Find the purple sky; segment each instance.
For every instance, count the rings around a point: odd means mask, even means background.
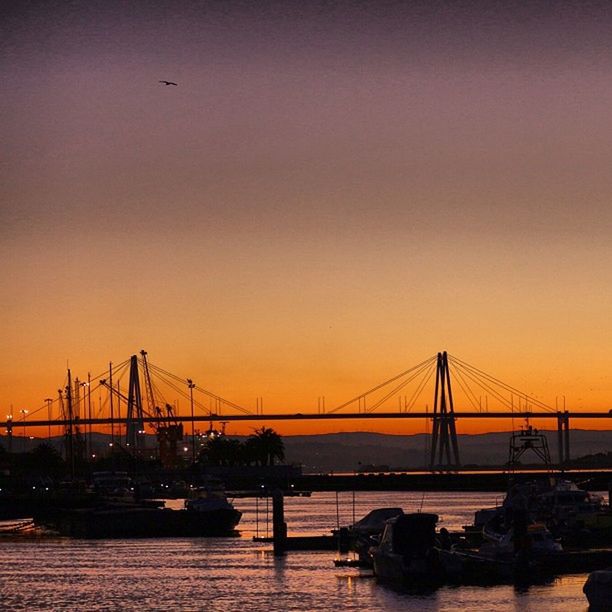
[[[86,369],[146,347],[168,366],[246,398],[265,394],[271,401],[305,403],[325,389],[336,390],[339,401],[445,347],[520,386],[523,381],[542,394],[567,393],[576,403],[607,403],[610,369],[612,252],[612,5],[587,2],[470,3],[424,2],[269,2],[11,2],[5,3],[0,40],[3,93],[0,102],[3,153],[0,215],[5,355],[0,360],[0,402],[33,402],[60,373],[68,356]],[[31,373],[43,371],[40,391],[15,390]],[[160,85],[160,78],[178,82],[178,88]]]

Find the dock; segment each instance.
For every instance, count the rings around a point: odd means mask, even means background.
[[[226,490],[227,497],[234,498],[263,498],[270,497],[270,491],[263,489],[254,489],[250,490]],[[312,491],[306,490],[297,490],[289,489],[283,491],[284,497],[309,497],[312,495]]]
[[[312,536],[287,536],[283,543],[283,551],[336,551],[339,549],[340,541],[335,535],[314,535]],[[255,536],[252,541],[267,543],[274,543],[274,537],[259,537]]]

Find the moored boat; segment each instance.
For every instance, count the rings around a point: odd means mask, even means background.
[[[420,587],[438,584],[442,578],[442,574],[435,548],[436,540],[435,528],[439,515],[427,513],[401,514],[387,521],[379,544],[372,551],[374,573],[377,578],[386,581],[398,582],[404,585]]]
[[[242,515],[227,499],[221,490],[209,495],[202,495],[186,501],[185,509],[172,509],[159,506],[159,502],[153,503],[142,502],[138,503],[117,502],[105,503],[91,508],[61,508],[42,512],[34,516],[35,523],[48,529],[54,530],[62,535],[81,538],[178,537],[219,536],[233,535]]]
[[[234,509],[218,509],[210,511],[177,510],[136,505],[110,506],[61,510],[33,517],[36,524],[55,531],[62,535],[79,538],[121,538],[144,537],[185,537],[233,535],[241,516],[240,512]]]
[[[338,538],[339,542],[345,542],[348,550],[356,553],[359,560],[353,563],[349,563],[345,560],[337,565],[357,565],[363,567],[372,567],[372,561],[371,552],[373,545],[377,544],[388,520],[404,513],[401,507],[388,507],[386,508],[378,508],[371,511],[361,519],[348,526],[331,532]]]
[[[586,596],[589,603],[589,610],[593,612],[602,612],[612,610],[612,567],[604,570],[598,570],[590,573],[583,587],[583,591]]]

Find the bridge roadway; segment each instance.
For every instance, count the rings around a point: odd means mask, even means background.
[[[433,419],[433,412],[375,412],[339,413],[281,413],[259,414],[216,414],[188,416],[177,415],[175,420],[184,423],[196,422],[267,421],[331,420],[390,419]],[[455,412],[451,415],[436,417],[441,420],[460,419],[510,419],[515,418],[526,419],[612,419],[612,410],[605,412],[578,412],[574,411],[554,412],[517,412],[505,411],[483,412]],[[10,426],[14,428],[50,426],[90,425],[126,424],[126,417],[115,418],[78,418],[71,421],[67,419],[51,420],[31,420],[13,419],[0,422],[0,428],[6,428]],[[143,417],[143,423],[150,424],[159,423],[159,419],[154,417]]]

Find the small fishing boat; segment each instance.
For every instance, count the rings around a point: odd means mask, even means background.
[[[234,509],[216,509],[211,511],[177,510],[136,504],[132,505],[111,505],[92,508],[60,509],[34,516],[35,524],[57,532],[61,535],[78,538],[96,538],[173,537],[225,536],[234,534],[242,513]]]
[[[465,537],[474,545],[479,545],[487,525],[497,522],[509,522],[516,511],[525,512],[530,522],[543,523],[556,538],[561,538],[564,543],[575,546],[596,543],[612,542],[612,513],[601,497],[577,486],[569,480],[551,477],[544,479],[532,479],[522,482],[515,482],[509,489],[501,505],[497,507],[478,510],[475,514],[473,525],[464,526]]]
[[[379,580],[396,582],[408,586],[429,586],[440,583],[442,576],[442,569],[439,563],[435,548],[436,542],[435,526],[438,520],[438,515],[427,513],[401,514],[387,521],[379,544],[372,551],[374,574]]]
[[[33,517],[37,525],[56,531],[62,535],[80,538],[176,537],[225,536],[235,535],[235,529],[243,515],[227,499],[221,490],[213,490],[197,490],[193,499],[186,500],[184,509],[173,509],[161,507],[156,499],[154,503],[118,501],[105,502],[93,507],[85,508],[58,508],[41,512]]]
[[[539,523],[511,526],[502,531],[497,520],[492,520],[483,527],[483,542],[478,549],[462,548],[455,546],[437,551],[448,581],[464,583],[527,582],[541,578],[552,570],[552,562],[563,550],[559,542],[555,540],[544,524]]]
[[[371,511],[361,519],[348,526],[332,532],[340,542],[346,542],[348,550],[357,554],[358,560],[338,560],[334,562],[338,566],[347,566],[372,567],[371,550],[379,541],[387,520],[403,514],[402,508],[396,507],[389,507],[385,508],[378,508]]]
[[[482,554],[499,557],[512,555],[522,548],[527,549],[530,555],[534,557],[561,552],[563,549],[560,543],[554,539],[551,533],[543,523],[534,523],[527,526],[526,531],[522,537],[525,538],[525,542],[515,542],[517,534],[512,528],[504,532],[497,532],[493,530],[489,524],[485,525],[483,532],[484,541],[480,548],[479,552]]]

